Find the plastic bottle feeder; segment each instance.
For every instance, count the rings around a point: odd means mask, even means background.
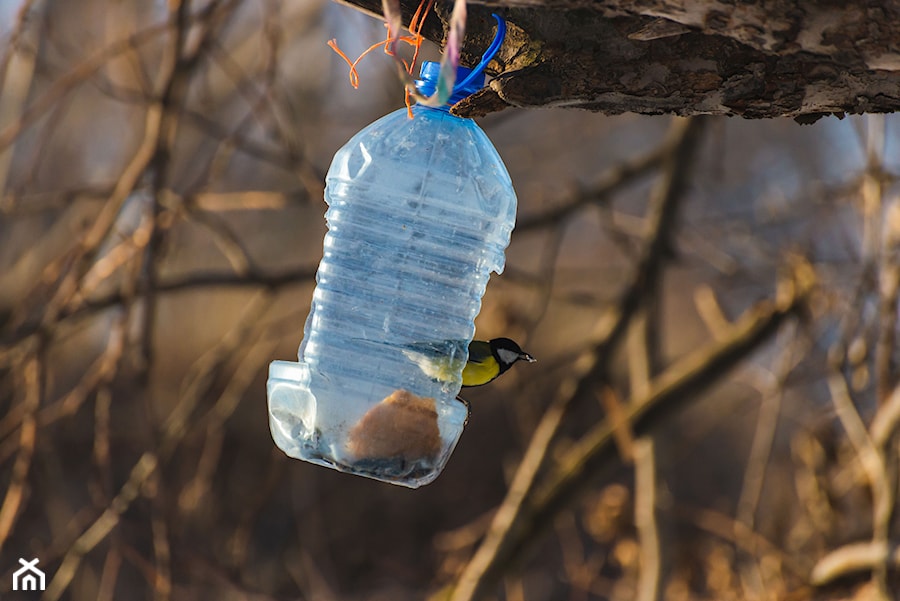
[[[448,106],[437,108],[415,105],[409,120],[406,107],[387,115],[359,132],[336,154],[326,177],[327,231],[310,312],[296,362],[273,361],[267,385],[270,426],[275,443],[289,456],[343,471],[413,488],[429,483],[442,471],[462,432],[468,409],[458,398],[467,351],[490,272],[502,272],[516,210],[516,198],[507,170],[489,139],[474,121],[450,115]],[[484,75],[460,67],[453,102],[482,88]],[[425,94],[434,88],[439,64],[423,63],[420,86]],[[421,366],[422,353],[443,359],[448,369],[438,374]]]

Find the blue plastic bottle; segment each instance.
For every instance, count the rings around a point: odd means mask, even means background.
[[[450,115],[447,107],[435,108],[416,105],[409,120],[406,107],[387,115],[359,132],[335,155],[326,179],[327,222],[329,227],[298,363],[279,361],[271,363],[267,388],[271,431],[276,444],[291,457],[413,488],[429,483],[439,474],[457,443],[468,413],[458,399],[463,365],[490,272],[502,272],[505,252],[515,220],[516,198],[508,172],[489,139],[474,121]],[[447,360],[450,367],[441,380],[414,359],[422,353]],[[422,65],[420,88],[427,95],[433,89],[439,68],[437,62]],[[450,99],[451,104],[481,88],[484,76],[479,73]],[[458,82],[470,74],[469,69],[459,68]]]

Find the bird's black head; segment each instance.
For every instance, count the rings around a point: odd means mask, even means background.
[[[535,360],[531,355],[523,351],[515,341],[507,338],[496,338],[489,341],[492,354],[499,364],[501,374],[509,369],[513,364],[519,360],[524,360],[528,362],[534,362]]]

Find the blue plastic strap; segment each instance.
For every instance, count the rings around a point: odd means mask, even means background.
[[[454,91],[463,88],[478,76],[482,74],[487,65],[496,55],[499,51],[505,37],[506,29],[506,24],[504,19],[498,15],[491,13],[497,22],[497,30],[494,38],[491,44],[483,55],[479,63],[466,78],[459,82],[454,87]]]

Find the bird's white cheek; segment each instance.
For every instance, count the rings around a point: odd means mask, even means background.
[[[504,349],[498,349],[498,355],[501,361],[505,364],[511,364],[515,362],[518,358],[518,353]]]

